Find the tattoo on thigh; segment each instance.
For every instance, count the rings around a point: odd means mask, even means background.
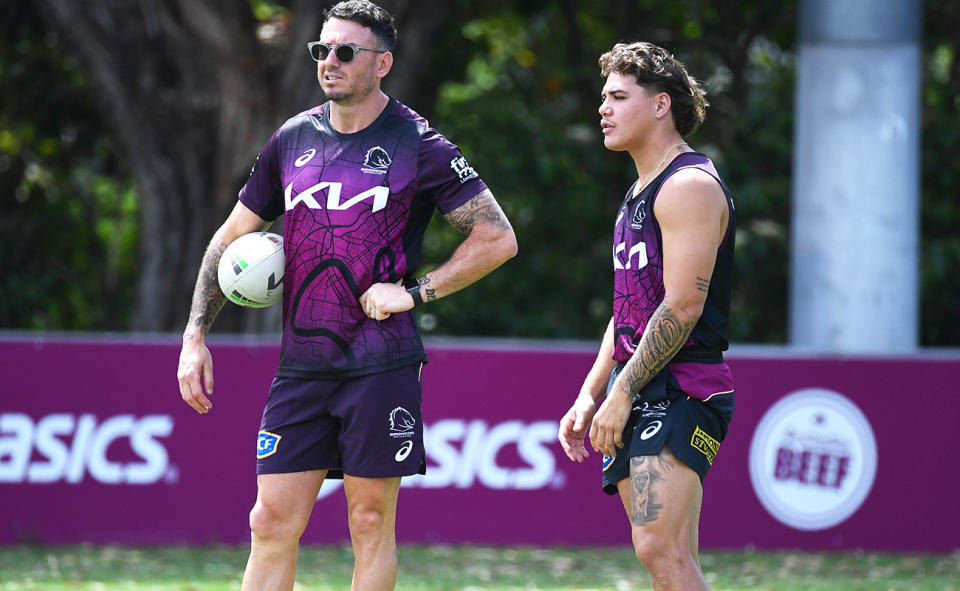
[[[641,456],[630,459],[630,518],[633,525],[640,526],[650,523],[656,520],[663,505],[657,502],[657,497],[651,489],[652,484],[663,479],[666,472],[670,470],[673,466],[668,459],[660,456]]]

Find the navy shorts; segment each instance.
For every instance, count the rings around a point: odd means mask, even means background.
[[[420,363],[387,372],[341,380],[307,380],[278,377],[274,379],[264,410],[257,442],[257,474],[285,473],[325,469],[329,478],[342,478],[344,473],[356,477],[385,478],[426,473],[421,406]]]
[[[629,458],[656,455],[666,445],[676,457],[696,472],[702,482],[708,471],[727,432],[734,408],[734,393],[716,394],[706,401],[691,398],[681,390],[679,384],[667,369],[663,369],[633,400],[633,408],[622,435],[623,446],[614,457],[603,456],[603,491],[609,494],[617,494],[617,483],[630,475]],[[608,393],[623,366],[618,366],[611,375],[607,389]]]

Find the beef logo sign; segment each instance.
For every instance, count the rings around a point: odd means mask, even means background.
[[[763,507],[780,522],[799,530],[813,531],[827,529],[845,521],[857,511],[872,489],[877,467],[877,447],[873,431],[867,419],[857,406],[846,397],[834,391],[818,388],[810,388],[792,392],[775,403],[765,414],[755,430],[749,452],[750,477],[753,488]]]

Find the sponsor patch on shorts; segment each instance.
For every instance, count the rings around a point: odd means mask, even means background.
[[[692,436],[690,445],[705,455],[709,463],[712,464],[721,443],[712,437],[697,426]]]
[[[602,461],[602,471],[605,471],[614,464],[615,456],[608,456],[604,455]]]
[[[279,442],[282,438],[282,436],[266,431],[260,431],[258,435],[257,444],[257,459],[263,459],[276,453]]]

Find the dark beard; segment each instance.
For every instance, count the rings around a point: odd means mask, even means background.
[[[369,96],[376,88],[375,78],[373,78],[360,88],[356,88],[351,91],[342,93],[330,94],[325,93],[327,99],[341,106],[347,106],[359,102]]]

